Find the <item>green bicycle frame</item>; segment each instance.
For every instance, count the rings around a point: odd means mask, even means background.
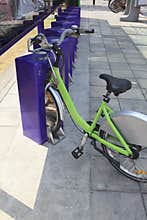
[[[132,155],[132,152],[128,145],[116,127],[112,121],[110,117],[110,113],[114,112],[113,111],[110,107],[108,107],[106,102],[103,101],[100,106],[93,121],[91,125],[90,125],[80,116],[75,107],[68,92],[60,75],[58,67],[53,67],[54,72],[57,78],[58,83],[57,86],[61,96],[71,116],[74,121],[79,127],[83,129],[84,132],[88,133],[88,135],[92,138],[96,140],[107,147],[113,149],[113,150],[126,156]],[[96,125],[100,118],[103,113],[105,117],[107,122],[116,136],[120,143],[122,144],[123,148],[119,146],[113,144],[107,141],[99,136],[99,132],[94,130],[96,126]]]

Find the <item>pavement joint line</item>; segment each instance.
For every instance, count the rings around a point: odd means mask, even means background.
[[[101,189],[97,189],[93,187],[92,190],[92,192],[114,192],[118,193],[116,192],[121,193],[119,192],[123,193],[136,194],[140,194],[140,191],[138,190],[133,189],[131,190],[124,190],[120,189],[122,190],[107,189],[105,188]],[[145,194],[147,194],[146,192]]]
[[[7,85],[5,87],[3,87],[3,90],[0,92],[0,104],[4,99],[7,95],[9,93],[10,89],[14,86],[15,83],[17,82],[12,79],[11,79],[7,82]],[[2,92],[6,89],[8,90],[2,95]],[[8,87],[8,84],[12,84],[9,86],[9,89],[6,88]],[[1,96],[3,96],[1,97]]]
[[[146,219],[147,217],[147,209],[145,204],[145,200],[143,194],[141,186],[141,184],[139,184],[140,192],[143,205],[144,211],[145,209]],[[144,192],[144,194],[145,194],[145,193]]]

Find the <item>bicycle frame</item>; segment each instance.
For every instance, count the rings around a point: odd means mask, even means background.
[[[93,121],[91,125],[90,125],[80,116],[75,107],[67,90],[61,77],[59,72],[59,68],[53,66],[53,70],[57,78],[57,86],[60,94],[72,118],[77,125],[92,138],[96,140],[107,147],[112,149],[117,152],[126,156],[128,156],[132,155],[132,152],[129,146],[124,139],[121,134],[116,127],[110,117],[110,113],[114,112],[113,111],[110,107],[108,107],[106,102],[103,101],[100,106]],[[96,126],[96,125],[100,118],[102,114],[103,114],[107,122],[116,136],[116,137],[119,141],[122,144],[123,148],[119,146],[113,144],[100,137],[99,132],[94,130]]]

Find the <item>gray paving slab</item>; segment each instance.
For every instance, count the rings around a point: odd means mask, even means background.
[[[106,84],[104,80],[100,79],[98,73],[93,72],[93,73],[90,78],[90,85],[92,86],[93,85],[105,87]],[[94,75],[94,73],[95,73],[95,74]]]
[[[102,72],[103,71],[108,71],[108,73],[110,69],[109,64],[105,63],[104,64],[100,62],[93,62],[95,63],[90,63],[89,66],[90,72],[94,70],[98,70]]]
[[[142,78],[146,79],[147,77],[147,73],[144,69],[144,71],[136,70],[134,70],[132,71],[135,77],[136,78],[140,78],[138,79]]]
[[[123,99],[134,99],[139,100],[137,99],[142,100],[144,100],[144,96],[142,91],[140,89],[132,88],[133,89],[129,90],[126,92],[122,94],[121,93],[119,97]]]
[[[134,111],[141,112],[145,114],[147,114],[147,102],[145,100],[141,100],[131,99],[132,100],[128,99],[123,99],[119,98],[119,102],[121,107],[121,110],[129,110],[127,109]]]
[[[130,70],[124,70],[124,72],[122,68],[121,70],[119,69],[115,69],[117,70],[112,70],[112,75],[119,78],[133,78],[133,76],[134,76],[132,71]]]
[[[132,86],[131,90],[132,88],[139,89],[140,89],[140,86],[137,79],[135,77],[134,79],[132,75],[132,78],[130,74],[130,78],[128,75],[128,77],[124,77],[127,79],[131,81]]]
[[[147,42],[146,35],[141,35],[143,36],[137,35],[130,35],[130,36],[133,40],[135,43],[135,44],[140,45],[147,45]]]
[[[127,93],[120,94],[119,98],[120,97],[122,99],[135,99],[144,100],[144,96],[142,91],[141,93],[141,90],[136,88],[132,88],[132,89],[126,92]],[[93,85],[93,87],[91,84],[90,88],[92,87],[91,91],[90,92],[90,97],[101,97],[103,93],[104,95],[106,92],[105,88],[100,86]],[[145,93],[145,97],[147,94],[146,89],[145,91],[144,89]],[[114,97],[113,93],[112,95],[111,95],[113,99]]]
[[[141,35],[147,35],[147,31],[146,28],[141,27],[143,28],[140,27],[140,28],[135,27],[137,28],[134,28],[136,32],[136,34]]]
[[[124,53],[125,57],[127,60],[132,59],[138,59],[141,60],[139,59],[144,60],[145,59],[146,60],[142,55],[141,53],[131,54],[126,54],[125,52],[125,55]]]
[[[115,169],[112,166],[106,158],[102,157],[96,157],[96,156],[92,159],[91,176],[91,186],[92,190],[98,191],[99,190],[103,190],[110,191],[108,190],[114,191],[127,192],[131,192],[136,191],[134,192],[139,192],[139,184],[125,177],[121,174]]]
[[[60,189],[56,190],[51,189],[47,190],[48,189],[43,189],[38,196],[38,202],[35,207],[34,212],[29,212],[21,219],[26,220],[31,220],[35,219],[40,220],[44,219],[45,220],[53,220],[51,219],[62,220],[66,219],[73,220],[75,219],[80,220],[90,220],[89,211],[89,195],[79,191],[77,194],[77,191],[71,189],[69,190]]]
[[[123,72],[128,71],[130,70],[129,65],[127,63],[123,63],[123,66],[121,62],[113,62],[111,63],[110,61],[110,64],[112,71],[118,71],[118,72],[122,70]]]
[[[120,39],[118,39],[119,45],[121,50],[123,50],[127,49],[127,52],[130,53],[135,53],[136,52],[136,48],[133,44],[128,41],[128,38],[127,40],[123,40],[123,41]],[[129,42],[124,42],[127,41]]]
[[[123,29],[126,33],[130,35],[137,34],[137,30],[135,28],[131,27],[123,27]]]
[[[146,101],[147,99],[147,89],[142,89],[143,94],[145,98]]]
[[[102,69],[107,70],[108,69],[109,71],[109,64],[106,60],[106,62],[98,61],[90,60],[89,66],[90,70],[98,69]]]
[[[146,60],[142,59],[144,58],[136,59],[135,58],[133,59],[129,58],[131,59],[127,59],[127,63],[130,64],[146,64]]]
[[[93,57],[91,53],[91,56],[89,58],[89,62],[93,61],[102,62],[107,62],[107,60],[108,60],[106,56],[96,56],[94,53]]]
[[[140,183],[141,193],[146,195],[147,194],[147,184],[145,183]],[[146,206],[147,209],[147,205],[146,196],[145,197],[144,199]]]
[[[95,35],[91,35],[89,36],[90,44],[98,44],[96,45],[102,44],[103,46],[103,41],[102,36],[95,33]]]
[[[92,215],[91,219],[94,220],[98,220],[96,219],[103,220],[127,220],[125,219],[134,220],[145,220],[147,219],[143,205],[141,197],[139,193],[132,193],[114,192],[110,192],[106,191],[108,192],[96,192],[92,193],[92,212],[91,210]]]
[[[90,47],[90,53],[95,56],[102,57],[106,56],[106,51],[103,49],[102,51],[100,50],[93,49],[93,51]]]
[[[28,207],[16,199],[5,192],[1,190],[0,191],[0,209],[2,210],[10,216],[14,218],[15,220],[19,220],[24,218],[24,216],[28,215],[26,214],[32,212],[32,210]]]
[[[122,64],[126,64],[126,59],[123,57],[122,56],[120,57],[114,56],[116,57],[112,56],[108,56],[108,59],[110,63],[111,63],[115,62],[114,63],[118,62]]]
[[[90,48],[90,52],[98,54],[101,53],[99,54],[104,54],[105,52],[105,48],[103,48],[103,47],[98,49],[98,46],[96,44],[92,44]]]
[[[44,176],[43,180],[42,180],[47,187],[53,189],[63,188],[64,189],[77,189],[81,191],[88,191],[89,187],[89,182],[90,162],[88,157],[86,154],[80,159],[76,161],[73,157],[72,158],[71,151],[78,146],[74,143],[75,142],[71,143],[72,139],[70,138],[71,139],[66,138],[62,143],[63,146],[67,146],[63,151],[63,148],[60,148],[60,144],[58,144],[58,148],[53,149],[49,149],[45,167]],[[68,146],[68,151],[67,149]]]
[[[138,56],[138,52],[137,48],[135,49],[136,48],[132,49],[127,50],[129,49],[128,48],[123,48],[121,49],[122,51],[125,55],[126,56]]]
[[[102,101],[102,95],[101,98],[96,97],[92,97],[90,100],[90,119],[93,119],[99,106],[100,106],[100,104]],[[118,101],[115,97],[113,100],[112,98],[109,104],[109,106],[115,110],[115,111],[119,111],[120,109]]]
[[[147,70],[147,64],[131,64],[129,65],[132,70],[145,71]]]
[[[114,35],[117,36],[126,36],[126,33],[123,31],[125,30],[123,30],[119,27],[113,27],[112,30]]]
[[[106,89],[104,87],[92,85],[91,87],[90,85],[90,98],[93,97],[91,98],[96,98],[100,97],[101,99],[102,95],[106,93]]]
[[[147,89],[147,79],[138,79],[138,82],[141,88],[143,88]]]
[[[144,200],[145,207],[147,210],[147,194],[144,194],[143,196]]]

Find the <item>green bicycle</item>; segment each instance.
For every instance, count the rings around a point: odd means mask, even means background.
[[[88,122],[81,117],[77,111],[69,94],[59,73],[59,62],[62,56],[62,52],[60,46],[64,39],[69,36],[77,37],[79,34],[79,29],[74,26],[73,28],[64,30],[58,42],[51,44],[48,43],[46,38],[42,33],[33,38],[29,39],[28,44],[29,52],[31,45],[38,43],[41,47],[32,51],[36,53],[45,52],[52,71],[45,89],[45,99],[48,125],[53,133],[50,136],[53,143],[53,138],[62,126],[63,114],[63,101],[73,121],[82,129],[83,137],[80,145],[73,150],[72,155],[77,159],[84,153],[84,146],[88,138],[92,139],[92,144],[96,150],[104,155],[117,170],[126,176],[134,180],[143,182],[147,182],[147,149],[146,145],[147,141],[147,137],[146,133],[147,129],[147,116],[137,112],[128,111],[122,112],[114,112],[108,105],[111,99],[110,98],[111,92],[116,96],[129,90],[132,86],[130,80],[117,78],[106,74],[102,74],[98,77],[106,81],[106,93],[103,97],[103,100],[99,107],[93,120]],[[55,62],[53,65],[47,52],[52,52],[55,57]],[[100,118],[102,119],[100,124],[99,122]],[[96,145],[99,142],[101,146]]]

